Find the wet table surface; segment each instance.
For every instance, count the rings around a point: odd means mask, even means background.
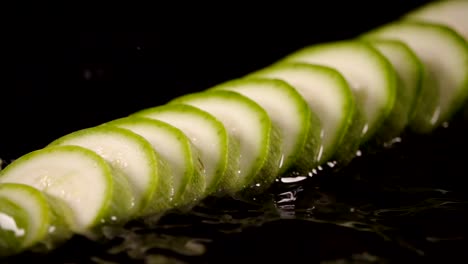
[[[33,260],[43,263],[266,263],[324,263],[412,263],[445,262],[468,260],[466,249],[468,245],[468,201],[467,188],[463,183],[468,171],[463,153],[468,145],[464,135],[468,132],[468,127],[464,121],[459,121],[437,131],[429,136],[406,135],[405,139],[381,149],[365,152],[345,168],[334,171],[325,167],[312,176],[301,177],[293,176],[302,181],[291,183],[277,181],[265,195],[243,200],[224,197],[210,197],[188,211],[173,211],[166,214],[128,223],[123,229],[106,229],[107,239],[95,242],[77,236],[58,249],[46,255],[25,253],[4,263],[22,263]]]

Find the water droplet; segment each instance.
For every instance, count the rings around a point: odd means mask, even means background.
[[[51,226],[48,228],[48,232],[50,233],[54,233],[56,231],[56,227],[55,226]]]
[[[434,112],[432,117],[431,118],[430,122],[432,123],[430,124],[434,124],[438,121],[440,114],[440,106],[438,106]]]
[[[368,131],[368,124],[367,124],[363,127],[362,134],[363,135],[365,135]]]
[[[2,229],[14,232],[15,236],[20,237],[25,235],[25,230],[23,229],[18,227],[16,222],[14,218],[11,216],[0,212],[0,229]]]
[[[192,255],[198,255],[196,256],[203,255],[206,251],[206,246],[196,240],[188,240],[184,247],[192,253]]]
[[[291,191],[287,192],[286,192],[279,194],[279,195],[281,199],[276,203],[284,203],[294,201],[296,200],[296,193]]]
[[[396,137],[390,140],[391,141],[386,142],[382,145],[385,145],[383,146],[387,148],[392,146],[396,143],[398,143],[402,142],[402,138],[400,137]]]
[[[321,160],[321,159],[323,152],[323,146],[324,145],[320,146],[319,151],[317,156],[317,160]]]
[[[279,162],[279,168],[282,168],[283,166],[284,160],[284,156],[285,158],[284,154],[282,154]]]
[[[450,192],[449,190],[439,189],[434,189],[434,191],[439,192],[443,194],[446,194]]]
[[[306,176],[298,176],[296,177],[285,177],[281,178],[281,182],[286,183],[293,183],[301,181],[307,178]]]

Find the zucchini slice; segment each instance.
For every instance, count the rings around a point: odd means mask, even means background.
[[[154,150],[168,164],[160,163],[158,167],[169,168],[158,173],[159,177],[165,177],[172,176],[173,188],[173,198],[171,202],[173,207],[193,204],[204,197],[205,185],[205,177],[203,165],[200,161],[197,151],[183,132],[171,125],[165,122],[137,116],[123,118],[112,121],[106,124],[130,130],[146,139],[152,146]],[[156,211],[161,210],[157,207],[161,202],[157,200],[167,200],[164,196],[164,191],[155,190],[152,194],[154,198],[150,199],[149,208]],[[146,211],[143,215],[147,214]]]
[[[295,52],[288,56],[282,61],[299,62],[323,65],[334,68],[342,74],[348,82],[354,93],[356,100],[356,104],[362,107],[362,112],[365,122],[362,132],[362,144],[371,138],[388,116],[393,109],[396,93],[397,78],[395,71],[387,59],[379,52],[367,43],[357,40],[348,40],[342,41],[319,44],[307,47]]]
[[[451,28],[463,37],[468,43],[468,1],[464,0],[452,0],[448,1],[435,1],[431,3],[425,5],[410,12],[403,17],[404,19],[415,20],[443,24]]]
[[[378,132],[378,140],[384,141],[390,141],[399,136],[406,128],[412,118],[417,100],[420,94],[423,71],[423,66],[419,59],[416,55],[407,45],[400,41],[396,40],[387,40],[373,39],[368,42],[378,50],[390,61],[397,73],[398,80],[397,93],[394,107],[388,118],[385,121],[382,128]]]
[[[70,133],[55,140],[48,146],[69,145],[81,146],[95,152],[105,159],[111,166],[113,175],[115,179],[125,179],[129,184],[132,189],[132,194],[133,198],[129,201],[131,205],[127,210],[127,218],[131,218],[138,217],[150,203],[152,203],[155,196],[158,198],[165,198],[166,203],[170,203],[171,193],[171,182],[167,183],[168,180],[172,181],[172,175],[161,176],[158,157],[151,145],[146,139],[128,130],[104,124],[99,126],[84,129]]]
[[[204,167],[206,178],[206,195],[217,192],[221,181],[225,177],[232,178],[235,172],[234,160],[235,160],[234,154],[239,153],[233,149],[236,147],[224,126],[220,121],[210,114],[193,106],[180,104],[167,104],[142,110],[130,116],[136,116],[154,119],[163,121],[179,129],[188,136],[193,144],[198,150],[201,161]]]
[[[281,138],[281,158],[278,165],[280,169],[278,173],[283,174],[289,169],[309,171],[317,166],[317,158],[321,141],[320,137],[322,128],[320,122],[314,113],[312,113],[303,97],[297,92],[295,88],[283,81],[264,78],[243,78],[226,82],[212,89],[230,90],[241,94],[254,101],[266,110],[273,123],[279,130]]]
[[[225,178],[223,182],[223,189],[228,193],[236,193],[248,188],[250,193],[255,193],[269,187],[276,177],[279,169],[280,149],[281,144],[278,132],[273,125],[266,111],[255,102],[242,95],[231,91],[217,90],[208,90],[202,92],[190,94],[176,98],[168,103],[179,103],[191,105],[199,108],[210,113],[223,123],[228,132],[238,141],[239,147],[239,153],[235,153],[239,158],[239,165],[233,178]]]
[[[283,63],[273,65],[253,73],[248,76],[255,77],[259,77],[278,79],[285,81],[296,89],[305,100],[308,106],[317,117],[321,125],[320,130],[319,150],[315,161],[311,162],[315,166],[331,160],[333,158],[337,158],[336,154],[339,149],[343,150],[342,142],[352,122],[356,121],[355,114],[355,102],[352,93],[348,84],[341,74],[332,68],[304,63],[283,62]],[[360,134],[358,133],[356,138],[347,137],[347,142],[358,146],[360,142]]]
[[[77,146],[53,146],[34,151],[24,155],[17,159],[0,172],[0,183],[15,183],[29,185],[43,192],[56,200],[64,203],[71,213],[61,215],[73,232],[91,237],[95,234],[96,228],[104,224],[120,223],[127,220],[128,212],[132,205],[132,197],[130,188],[125,180],[112,175],[111,167],[103,158],[91,150]],[[44,213],[43,209],[36,208],[42,212],[36,212],[32,210],[27,214],[37,214]],[[32,204],[34,199],[28,199]]]
[[[13,183],[0,184],[0,257],[15,254],[34,247],[34,250],[51,250],[59,243],[64,241],[72,236],[72,232],[68,227],[64,220],[67,212],[61,211],[62,207],[57,203],[38,190],[28,185]]]
[[[415,111],[415,115],[410,124],[412,130],[418,133],[429,133],[444,122],[449,121],[453,114],[458,111],[467,98],[468,94],[468,47],[463,38],[450,28],[437,24],[410,21],[400,21],[386,25],[364,35],[367,37],[373,37],[400,40],[407,44],[416,54],[423,64],[424,68],[423,86],[418,101]]]

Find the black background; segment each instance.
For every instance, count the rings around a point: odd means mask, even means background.
[[[125,116],[139,110],[164,103],[178,95],[201,90],[261,68],[304,46],[316,43],[350,38],[380,25],[394,20],[406,12],[427,2],[422,1],[374,1],[370,3],[353,1],[330,1],[296,4],[287,2],[258,5],[250,4],[214,4],[205,6],[177,3],[175,7],[141,6],[135,4],[116,9],[112,8],[100,9],[83,4],[85,12],[80,9],[69,9],[47,13],[36,12],[32,15],[20,12],[7,19],[3,26],[0,55],[2,67],[0,74],[0,158],[12,159],[38,148],[67,133]]]
[[[58,12],[51,16],[38,12],[33,16],[21,12],[2,25],[5,30],[1,33],[0,70],[0,158],[14,159],[28,152],[42,147],[58,137],[70,132],[122,117],[145,108],[162,104],[179,95],[202,90],[261,68],[304,46],[322,42],[347,39],[396,19],[405,13],[430,1],[331,1],[296,4],[291,2],[258,6],[223,3],[217,6],[188,6],[184,4],[175,7],[123,6],[119,11],[109,8],[103,10],[84,5],[86,12],[76,9]],[[445,188],[454,191],[466,201],[466,188],[462,181],[467,172],[463,155],[458,155],[457,151],[466,149],[465,126],[463,130],[442,133],[438,141],[428,137],[397,153],[395,160],[382,156],[355,164],[353,173],[366,180],[360,181],[347,177],[306,185],[302,200],[305,209],[320,201],[315,187],[319,186],[343,201],[352,205],[356,201],[373,204],[378,208],[398,207],[406,203],[413,205],[410,196],[426,200],[425,194],[417,195],[403,192],[401,187],[389,188],[390,183],[415,187]],[[233,235],[217,237],[206,257],[213,263],[263,262],[270,256],[271,262],[291,261],[291,255],[297,254],[298,261],[310,262],[366,249],[388,256],[402,254],[401,259],[406,259],[407,252],[399,247],[391,247],[372,235],[334,226],[283,220],[274,222]],[[461,241],[424,245],[428,258],[443,259],[464,255],[468,244],[466,224],[467,214],[466,203],[458,210],[448,210],[432,215],[425,211],[414,216],[389,218],[391,223],[407,237],[425,238],[426,234],[447,234],[462,237]],[[83,250],[73,241],[68,249],[87,260],[96,245],[86,242]],[[188,228],[199,236],[210,236],[205,225]],[[57,252],[60,261],[70,251]],[[184,228],[183,234],[191,233]]]

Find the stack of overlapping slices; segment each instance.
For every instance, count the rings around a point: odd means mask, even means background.
[[[20,157],[0,172],[0,256],[7,256],[31,249],[50,249],[78,233],[92,238],[99,237],[99,230],[103,225],[123,224],[129,220],[193,205],[208,195],[235,195],[239,193],[257,194],[267,189],[277,177],[291,171],[306,173],[323,164],[346,165],[354,156],[358,149],[371,143],[390,141],[408,129],[416,133],[429,133],[452,118],[455,113],[464,107],[468,94],[468,1],[439,1],[422,7],[395,21],[352,39],[329,43],[315,44],[293,53],[270,66],[238,79],[228,81],[200,92],[185,95],[168,102],[95,127],[86,128],[59,138],[45,147]]]

